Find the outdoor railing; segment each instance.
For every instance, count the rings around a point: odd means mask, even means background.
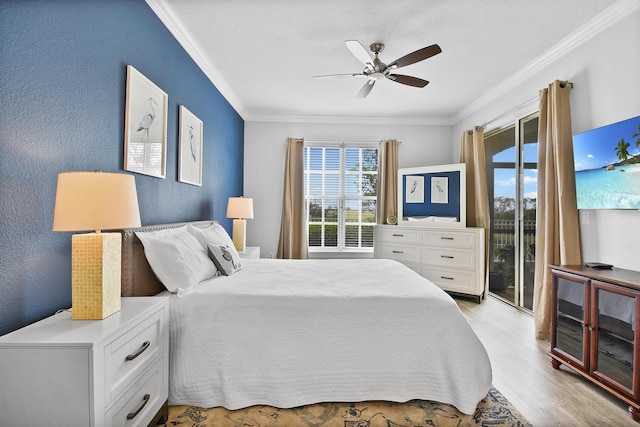
[[[496,253],[495,248],[515,247],[515,235],[514,220],[507,220],[501,219],[494,221],[494,234],[493,238],[494,250],[494,254]],[[526,248],[526,261],[533,261],[535,254],[535,220],[524,220],[524,248]],[[500,262],[501,260],[494,255],[494,261]]]

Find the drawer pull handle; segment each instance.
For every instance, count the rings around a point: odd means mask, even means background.
[[[398,254],[402,254],[404,253],[403,251],[393,250],[392,253]]]
[[[441,255],[441,258],[452,259],[454,259],[454,256],[445,255]]]
[[[441,276],[441,279],[451,280],[455,280],[453,277]]]
[[[441,236],[441,239],[444,240],[454,240],[454,238],[452,237]]]
[[[127,355],[125,359],[125,361],[131,361],[135,359],[139,356],[146,350],[147,350],[150,345],[150,341],[145,341],[141,347],[136,353]]]
[[[393,234],[393,237],[402,237],[405,235],[401,234]]]
[[[141,406],[134,412],[128,414],[127,416],[127,420],[131,420],[135,418],[146,405],[149,401],[150,400],[150,396],[149,394],[145,394],[143,398],[143,402]]]

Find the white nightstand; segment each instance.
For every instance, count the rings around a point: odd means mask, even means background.
[[[244,259],[259,259],[260,257],[260,247],[252,247],[246,246],[244,251],[238,251],[239,256]]]
[[[60,313],[0,337],[0,412],[3,425],[108,426],[146,426],[153,420],[166,415],[168,392],[168,333],[169,303],[166,297],[122,298],[122,310],[102,320],[72,320],[69,312]]]

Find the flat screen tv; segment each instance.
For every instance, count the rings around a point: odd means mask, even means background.
[[[640,116],[630,119],[584,132],[573,136],[573,143],[576,178],[577,209],[640,209]]]

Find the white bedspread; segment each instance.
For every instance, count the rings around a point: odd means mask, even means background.
[[[451,404],[470,415],[491,387],[492,373],[487,353],[453,300],[433,284],[401,264],[390,260],[243,260],[243,269],[229,277],[219,277],[203,282],[183,297],[172,296],[170,300],[170,405],[186,404],[205,407],[222,406],[232,410],[260,403],[284,408],[319,402],[381,400],[404,402],[411,399],[433,400]]]

